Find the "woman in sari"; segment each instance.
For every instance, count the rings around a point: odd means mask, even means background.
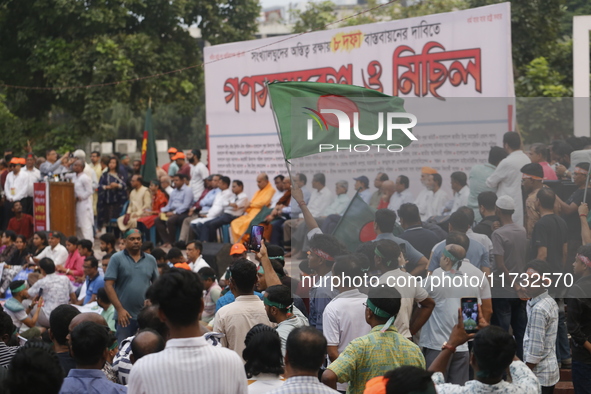
[[[150,229],[154,224],[155,219],[157,218],[160,213],[161,209],[167,205],[169,197],[168,195],[161,186],[160,182],[157,180],[152,180],[149,187],[150,191],[152,195],[152,211],[145,212],[144,216],[138,219],[138,225],[141,229],[141,226],[145,227],[145,229]]]
[[[115,219],[119,217],[121,213],[123,204],[127,201],[126,185],[123,177],[119,172],[119,160],[115,157],[109,158],[108,171],[104,172],[100,178],[98,190],[98,203],[97,207],[98,213],[97,217],[99,229],[102,229],[103,225],[108,224],[111,219]]]

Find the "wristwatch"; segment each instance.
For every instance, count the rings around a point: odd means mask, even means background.
[[[446,340],[446,342],[444,342],[441,349],[442,349],[442,351],[446,349],[450,350],[453,353],[457,352],[456,351],[456,347],[451,345],[448,345]]]

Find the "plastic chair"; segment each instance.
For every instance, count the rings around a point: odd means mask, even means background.
[[[110,232],[114,231],[115,228],[117,228],[117,219],[119,218],[112,218],[109,222],[107,227],[107,231]],[[122,210],[119,216],[120,217],[125,215],[127,211],[129,204],[129,200],[125,202],[122,208]]]
[[[230,224],[225,224],[220,227],[221,237],[223,243],[230,243]]]

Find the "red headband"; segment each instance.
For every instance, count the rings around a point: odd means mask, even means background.
[[[334,261],[334,258],[327,253],[319,249],[311,249],[311,252],[315,254],[319,257],[326,260],[330,261]]]

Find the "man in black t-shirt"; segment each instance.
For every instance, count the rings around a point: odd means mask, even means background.
[[[573,182],[579,187],[567,200],[563,202],[559,200],[561,214],[567,225],[568,229],[568,248],[567,261],[573,262],[575,259],[576,252],[582,243],[581,234],[581,225],[578,213],[578,207],[583,201],[586,186],[587,176],[589,169],[589,163],[578,163],[573,172]],[[591,205],[591,190],[587,190],[586,204]]]
[[[548,188],[541,188],[537,194],[536,207],[539,212],[541,217],[535,225],[533,229],[531,240],[530,259],[539,259],[548,262],[551,268],[551,273],[562,273],[566,267],[567,239],[567,224],[563,219],[554,213],[555,192]]]
[[[476,233],[483,234],[491,238],[494,230],[495,221],[500,227],[500,218],[495,214],[497,196],[494,192],[489,191],[485,192],[481,192],[477,197],[480,215],[483,219],[472,229]]]

